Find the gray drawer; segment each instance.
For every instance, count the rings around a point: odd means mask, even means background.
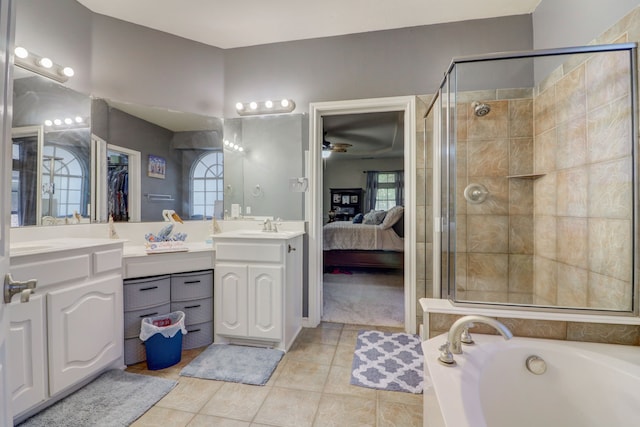
[[[204,298],[206,299],[190,300],[188,301],[172,302],[170,306],[171,308],[171,312],[177,311],[181,311],[185,313],[185,325],[189,325],[196,324],[213,320],[213,298]]]
[[[128,311],[165,304],[170,302],[171,298],[171,279],[169,275],[138,279],[128,279],[124,281],[124,311]]]
[[[193,325],[188,325],[185,327],[189,333],[183,336],[183,349],[191,349],[209,345],[213,342],[213,321],[211,321]]]
[[[137,337],[124,340],[124,361],[125,365],[132,365],[146,360],[146,351],[144,343]]]
[[[171,313],[171,305],[168,303],[163,305],[141,309],[133,311],[128,311],[124,313],[124,335],[125,339],[128,338],[138,337],[140,333],[142,318],[158,315]]]
[[[213,297],[213,271],[205,271],[203,272],[176,274],[171,275],[171,301],[181,301]]]

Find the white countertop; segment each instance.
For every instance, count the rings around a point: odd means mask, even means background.
[[[236,230],[228,231],[212,235],[211,237],[214,241],[221,239],[257,239],[266,240],[270,239],[281,240],[286,240],[303,235],[305,231],[293,230],[287,230],[275,232],[267,232],[259,230],[253,230],[242,229]]]
[[[118,240],[103,238],[62,238],[60,239],[48,239],[11,243],[10,246],[10,256],[12,258],[30,255],[43,254],[65,250],[84,249],[98,246],[123,244],[125,240]]]

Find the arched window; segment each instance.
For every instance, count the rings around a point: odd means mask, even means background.
[[[216,151],[202,155],[192,166],[190,177],[191,187],[191,193],[190,214],[192,218],[204,217],[211,218],[214,214],[216,204],[221,204],[223,200],[223,155],[222,151]]]
[[[81,164],[77,157],[70,151],[55,145],[45,145],[43,149],[42,182],[42,214],[57,217],[71,217],[75,212],[82,213],[82,201],[84,177],[84,172]]]

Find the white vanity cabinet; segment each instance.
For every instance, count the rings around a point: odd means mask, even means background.
[[[21,303],[18,297],[14,297],[14,301],[8,306],[9,319],[8,350],[9,382],[11,386],[12,398],[12,406],[14,413],[18,414],[44,401],[47,397],[47,383],[45,379],[47,362],[46,349],[45,310],[43,295],[33,295],[28,303]]]
[[[215,236],[216,258],[214,289],[215,342],[233,342],[272,346],[287,351],[302,327],[302,235],[274,237],[267,235],[261,238],[242,237],[238,238],[231,237],[227,238]]]
[[[81,239],[77,246],[67,241],[65,245],[48,250],[44,244],[35,252],[18,251],[18,256],[12,256],[10,270],[14,280],[22,281],[35,278],[38,282],[35,291],[28,302],[21,303],[19,294],[15,296],[9,307],[10,330],[7,345],[10,370],[10,384],[12,392],[15,420],[19,421],[62,397],[108,368],[118,365],[123,352],[122,335],[122,243],[99,239],[102,243],[89,239]]]

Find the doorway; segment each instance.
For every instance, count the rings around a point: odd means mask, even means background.
[[[323,288],[323,237],[324,211],[323,190],[324,174],[322,160],[323,134],[323,117],[339,115],[396,111],[402,112],[403,116],[404,147],[405,199],[404,277],[403,281],[404,305],[404,327],[407,332],[416,333],[416,274],[415,251],[416,246],[415,229],[415,206],[416,202],[415,187],[415,156],[411,155],[415,150],[416,139],[415,96],[382,98],[316,103],[310,104],[310,170],[309,174],[311,190],[309,204],[309,305],[308,316],[305,320],[305,326],[314,327],[321,323],[324,299]]]

